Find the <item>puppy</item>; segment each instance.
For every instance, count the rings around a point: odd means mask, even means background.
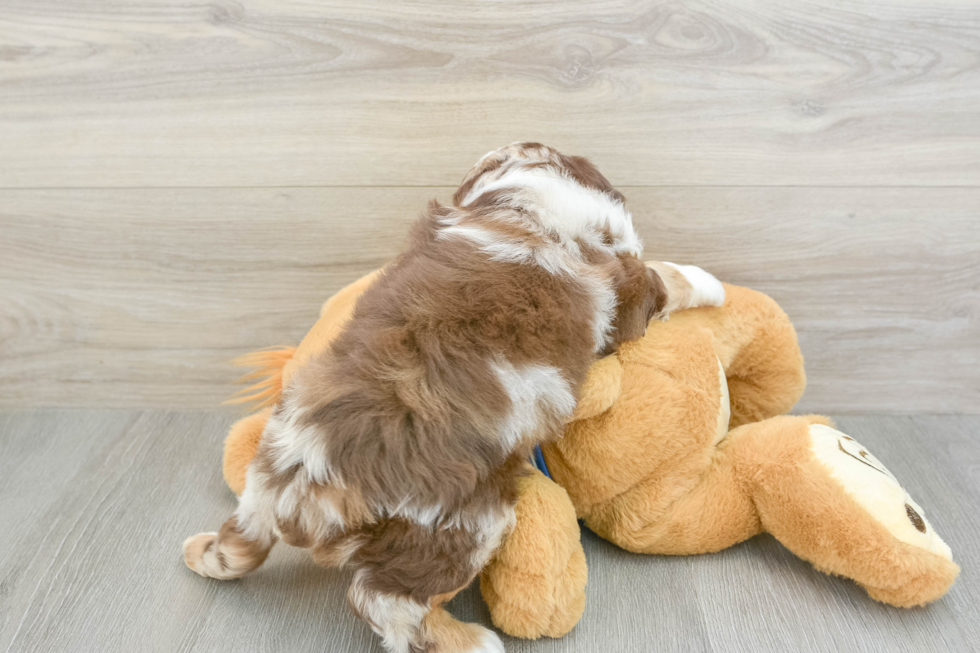
[[[465,177],[450,207],[432,203],[414,226],[408,247],[359,299],[354,314],[332,347],[295,374],[270,416],[237,510],[216,533],[201,533],[184,542],[185,563],[202,576],[228,580],[258,568],[277,540],[311,549],[317,563],[354,568],[348,604],[382,639],[391,653],[504,651],[498,636],[481,626],[455,621],[441,606],[472,581],[513,526],[517,479],[534,445],[558,436],[575,409],[577,390],[591,364],[623,342],[643,336],[649,320],[679,308],[722,303],[725,293],[717,279],[697,268],[640,262],[642,247],[622,197],[590,162],[535,143],[520,143],[486,154]]]

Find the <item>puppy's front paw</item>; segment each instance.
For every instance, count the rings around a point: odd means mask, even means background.
[[[217,538],[217,533],[211,532],[207,532],[197,534],[186,539],[183,544],[184,561],[188,568],[202,576],[208,576],[205,570],[204,559],[205,553],[213,546]]]
[[[665,262],[680,272],[692,287],[691,294],[687,308],[706,306],[722,306],[725,300],[725,290],[723,285],[716,277],[697,266],[691,265],[678,265]]]

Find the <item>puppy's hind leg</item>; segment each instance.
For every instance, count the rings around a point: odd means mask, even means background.
[[[441,607],[458,592],[471,583],[514,524],[515,514],[513,508],[503,503],[499,506],[484,513],[470,511],[465,516],[451,515],[441,524],[402,518],[389,519],[371,529],[351,557],[351,563],[357,567],[348,595],[349,605],[382,639],[388,653],[505,653],[500,638],[490,630],[479,625],[457,621]]]
[[[388,653],[506,653],[502,643],[495,633],[479,625],[461,622],[452,617],[441,605],[455,592],[421,601],[406,595],[388,594],[374,587],[367,569],[361,569],[356,573],[348,594],[348,602],[353,611],[373,629],[382,639],[382,643]]]
[[[200,533],[191,537],[184,541],[183,548],[185,562],[189,568],[202,576],[224,580],[237,578],[259,567],[265,560],[275,541],[275,536],[270,533],[256,536],[240,526],[237,515],[233,515],[225,522],[217,533]]]

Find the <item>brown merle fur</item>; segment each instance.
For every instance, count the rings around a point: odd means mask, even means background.
[[[514,166],[521,166],[528,168],[551,166],[561,170],[571,178],[583,186],[600,191],[621,202],[625,201],[623,196],[589,160],[583,157],[565,155],[547,146],[534,142],[522,142],[513,144],[490,153],[469,171],[453,196],[454,206],[461,206],[465,198],[480,179],[499,178],[502,172]]]
[[[479,570],[473,563],[483,535],[461,516],[502,515],[516,502],[516,482],[531,446],[558,435],[567,416],[544,410],[536,428],[510,450],[501,446],[497,428],[513,406],[493,366],[503,358],[515,367],[542,365],[558,369],[574,395],[600,348],[594,336],[595,302],[588,287],[573,275],[552,274],[539,266],[494,260],[465,238],[439,238],[439,229],[448,220],[481,227],[505,239],[537,245],[542,236],[522,228],[519,220],[500,219],[526,217],[527,207],[514,204],[513,194],[488,191],[464,207],[461,202],[476,185],[512,166],[553,166],[578,183],[622,201],[622,197],[586,159],[568,157],[536,143],[512,145],[487,157],[464,179],[449,208],[433,202],[414,226],[406,251],[388,266],[361,298],[343,332],[327,351],[297,372],[273,416],[299,406],[298,429],[316,429],[332,473],[344,484],[312,483],[307,501],[329,501],[344,523],[323,540],[303,529],[299,515],[277,518],[275,527],[287,543],[314,548],[318,562],[355,566],[362,591],[403,598],[424,605],[467,585]],[[613,344],[641,336],[648,319],[664,307],[665,290],[660,278],[632,255],[585,251],[586,262],[610,282],[618,298]],[[266,491],[278,497],[301,477],[298,465],[282,471],[276,467],[276,451],[267,432],[252,467]],[[432,637],[451,637],[463,643],[472,635],[447,624],[448,615],[434,611],[420,627],[412,650],[430,650]],[[455,527],[433,526],[391,513],[408,498],[412,506],[437,507]],[[371,623],[381,633],[386,624]],[[352,600],[352,607],[370,621]],[[609,244],[609,232],[600,235]]]
[[[491,261],[467,242],[444,241],[430,248],[435,237],[436,210],[417,224],[409,252],[392,264],[362,297],[348,327],[325,356],[297,374],[298,402],[309,408],[303,424],[320,426],[328,434],[327,457],[349,485],[357,488],[369,503],[397,503],[407,495],[424,505],[438,504],[450,512],[472,503],[475,490],[507,457],[496,438],[495,427],[511,403],[490,365],[501,352],[515,367],[534,362],[562,369],[574,388],[594,359],[591,299],[574,280],[558,278],[539,267]],[[563,423],[554,422],[541,438],[553,437]],[[324,383],[334,389],[324,395],[318,389]],[[310,376],[318,379],[317,383],[303,384]]]

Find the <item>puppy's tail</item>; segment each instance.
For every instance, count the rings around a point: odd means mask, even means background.
[[[232,362],[235,366],[256,368],[236,381],[240,384],[250,384],[240,390],[224,404],[246,404],[247,409],[255,411],[274,404],[279,400],[282,390],[283,368],[294,355],[296,348],[283,346],[263,349],[237,357]]]

